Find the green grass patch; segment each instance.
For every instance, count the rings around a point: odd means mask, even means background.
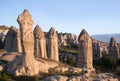
[[[59,48],[59,51],[62,52],[70,53],[74,54],[78,54],[80,52],[76,49],[72,49],[64,48]]]

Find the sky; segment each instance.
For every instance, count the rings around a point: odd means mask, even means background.
[[[0,25],[12,26],[12,25],[17,27],[18,29],[19,27],[19,25],[16,20],[17,20],[18,15],[22,13],[24,9],[25,9],[29,10],[32,16],[34,23],[34,27],[38,24],[40,25],[43,31],[49,31],[50,28],[53,27],[57,30],[56,31],[65,33],[65,32],[79,35],[79,34],[83,28],[91,35],[100,34],[107,34],[120,33],[120,0],[1,0],[0,3]]]

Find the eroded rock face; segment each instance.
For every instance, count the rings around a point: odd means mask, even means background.
[[[109,55],[116,60],[120,59],[119,58],[119,49],[116,42],[114,38],[113,37],[110,39],[109,48]]]
[[[13,74],[17,76],[20,75],[29,75],[27,76],[33,75],[38,73],[38,71],[39,70],[35,69],[35,67],[37,64],[36,62],[35,64],[34,53],[34,39],[33,32],[32,28],[34,23],[33,24],[32,18],[28,10],[24,10],[22,14],[18,16],[18,19],[17,20],[20,26],[21,40],[22,49],[23,57],[22,55],[21,59],[18,60],[18,59],[13,62],[8,69],[8,71],[12,70],[14,72],[11,74],[15,73]],[[13,66],[17,65],[16,66],[16,67]]]
[[[32,17],[31,16],[28,10],[24,10],[22,14],[18,16],[18,19],[17,20],[20,26],[21,39],[22,51],[23,54],[19,57],[18,57],[14,60],[8,64],[8,68],[7,69],[8,73],[12,74],[16,76],[21,76],[19,75],[26,76],[32,76],[39,73],[39,72],[44,73],[48,73],[48,69],[51,68],[53,68],[59,65],[58,64],[57,62],[52,62],[46,61],[42,59],[39,59],[39,61],[34,58],[34,37],[32,29],[33,25]]]
[[[46,42],[44,33],[40,27],[41,26],[37,25],[34,30],[34,35],[35,47],[34,48],[35,52],[35,56],[38,57],[47,58],[46,49]]]
[[[56,32],[54,28],[52,26],[48,33],[48,57],[52,60],[59,61],[58,48],[58,37]]]
[[[79,36],[78,40],[79,42],[79,48],[78,61],[78,67],[83,68],[87,68],[90,69],[88,68],[92,69],[93,68],[92,59],[93,61],[92,50],[92,42],[91,38],[85,30],[83,29]]]
[[[5,45],[4,49],[9,52],[22,52],[21,43],[20,36],[20,32],[17,28],[16,30],[16,27],[12,26],[11,27],[8,32],[5,39]]]

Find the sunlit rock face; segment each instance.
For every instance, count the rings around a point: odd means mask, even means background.
[[[34,30],[34,39],[35,45],[34,43],[35,47],[34,48],[35,52],[35,56],[38,57],[47,58],[46,49],[46,41],[44,33],[39,25],[37,25]]]
[[[6,36],[5,40],[5,44],[4,49],[9,52],[22,52],[21,43],[20,35],[20,31],[17,29],[15,28],[17,27],[11,26]]]
[[[78,67],[83,68],[91,68],[92,69],[93,68],[92,59],[93,61],[92,50],[92,40],[88,33],[87,34],[86,30],[83,29],[78,38],[79,44],[79,48],[78,61]]]
[[[43,73],[48,73],[48,69],[51,68],[53,68],[59,65],[58,64],[57,62],[53,62],[49,61],[51,62],[42,59],[38,59],[41,61],[36,60],[34,57],[34,37],[32,27],[33,27],[33,23],[32,18],[28,10],[24,10],[22,14],[19,15],[17,20],[20,26],[21,41],[22,49],[22,55],[19,57],[15,57],[17,58],[8,64],[7,72],[16,76],[32,76],[36,74]]]
[[[52,26],[51,29],[49,31],[47,37],[48,35],[48,56],[51,60],[58,61],[59,61],[59,59],[58,55],[59,57],[58,52],[58,37],[56,32],[54,28]]]

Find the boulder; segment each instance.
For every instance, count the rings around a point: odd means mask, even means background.
[[[2,54],[1,59],[2,60],[9,62],[14,60],[15,58],[20,56],[22,54],[15,52],[10,52]]]

